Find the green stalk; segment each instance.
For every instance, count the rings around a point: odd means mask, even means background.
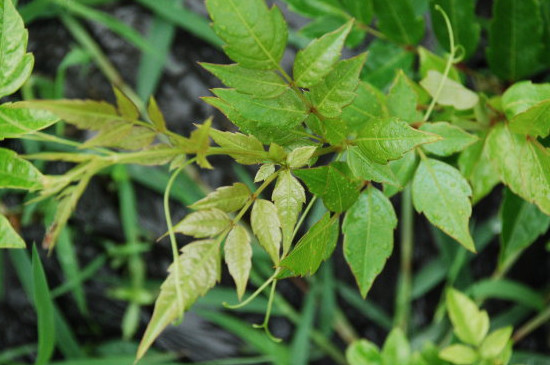
[[[550,306],[548,306],[536,316],[516,331],[512,338],[512,340],[516,343],[520,341],[529,334],[535,330],[539,327],[550,321]]]

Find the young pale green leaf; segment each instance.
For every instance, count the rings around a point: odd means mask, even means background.
[[[5,216],[0,214],[0,249],[20,249],[26,247],[24,240],[19,236],[9,221]]]
[[[443,18],[439,12],[434,9],[436,5],[440,6],[445,12],[448,15],[456,44],[462,46],[464,50],[464,58],[466,59],[473,55],[478,46],[480,38],[480,26],[475,13],[476,0],[431,0],[431,19],[433,26],[434,32],[439,42],[446,50],[450,52],[449,36],[447,27]]]
[[[217,77],[227,86],[245,94],[252,95],[259,98],[272,98],[280,95],[288,89],[288,84],[279,76],[275,72],[267,70],[258,70],[245,68],[237,64],[227,65],[212,64],[206,63],[201,63],[201,66]]]
[[[344,256],[354,275],[362,296],[366,297],[376,277],[382,270],[393,249],[393,231],[398,223],[393,207],[388,199],[376,188],[369,186],[366,191],[361,194],[353,206],[347,211],[342,228],[344,235]]]
[[[474,135],[470,134],[458,127],[445,122],[438,122],[434,123],[425,123],[418,129],[441,136],[444,139],[433,143],[424,145],[422,148],[428,152],[438,156],[449,156],[463,150],[477,141],[479,139]]]
[[[211,164],[207,161],[206,155],[209,149],[210,145],[210,134],[212,119],[208,118],[203,124],[197,125],[195,130],[191,132],[189,140],[190,152],[195,153],[197,159],[197,163],[200,167],[208,169],[212,169]]]
[[[178,269],[177,272],[173,263],[168,269],[169,274],[161,287],[160,293],[155,303],[154,312],[141,341],[136,356],[138,360],[142,358],[148,349],[165,328],[175,320],[183,316],[182,310],[186,310],[201,296],[214,286],[221,274],[219,245],[213,240],[205,240],[191,243],[183,247],[177,261]],[[175,276],[176,272],[180,273],[180,277]],[[181,297],[177,298],[180,292]]]
[[[513,194],[510,190],[506,189],[500,211],[500,215],[502,227],[500,238],[501,244],[501,251],[499,257],[499,267],[507,267],[528,247],[542,234],[544,234],[550,227],[550,216],[543,213],[535,205],[528,202]]]
[[[351,365],[382,365],[382,359],[378,348],[375,344],[363,339],[359,339],[350,344],[346,350],[346,358],[347,362]]]
[[[348,148],[347,153],[347,163],[355,177],[368,181],[373,181],[393,185],[397,187],[402,187],[399,180],[394,173],[389,164],[379,164],[373,161],[363,154],[356,145]]]
[[[443,80],[443,76],[440,72],[433,70],[427,71],[427,76],[420,81],[420,85],[433,97],[437,97],[437,103],[446,106],[451,106],[458,110],[467,110],[472,108],[479,103],[479,96],[472,91],[466,88],[461,84],[449,78]],[[438,93],[440,86],[443,81],[443,86],[440,92]]]
[[[316,223],[310,229],[298,242],[293,250],[280,262],[279,266],[287,269],[297,276],[304,276],[313,275],[318,269],[321,263],[329,258],[336,247],[339,231],[339,223],[338,214],[331,217],[328,212]]]
[[[231,222],[230,218],[224,211],[214,208],[206,210],[194,212],[188,215],[174,227],[174,231],[197,238],[211,237],[215,236],[228,228]]]
[[[260,0],[206,0],[206,6],[213,21],[213,29],[226,43],[224,51],[230,58],[244,67],[248,68],[269,70],[278,68],[286,46],[288,31],[286,23],[279,9],[275,7],[268,9],[264,1]]]
[[[479,310],[474,301],[455,289],[449,288],[446,294],[446,301],[448,313],[452,323],[455,333],[461,341],[474,346],[479,346],[485,337],[489,329],[489,318],[487,312]]]
[[[299,51],[294,62],[293,71],[294,80],[297,86],[306,87],[310,87],[320,82],[329,73],[340,57],[342,48],[353,24],[351,20],[348,23],[336,30],[312,41],[305,49]]]
[[[366,52],[355,57],[338,62],[324,80],[310,89],[310,95],[314,106],[319,113],[328,118],[338,118],[342,113],[342,109],[351,104],[356,95],[354,92],[359,82],[359,75],[366,59]]]
[[[366,156],[377,163],[385,164],[390,160],[395,160],[401,158],[403,154],[422,144],[434,142],[442,138],[439,136],[412,128],[405,122],[396,118],[382,118],[373,120],[365,126],[358,136],[355,143]]]
[[[260,167],[254,178],[255,183],[263,181],[273,174],[275,171],[275,165],[273,164],[264,164],[260,166]]]
[[[299,168],[309,164],[309,160],[311,159],[317,148],[316,146],[302,146],[304,147],[299,147],[291,151],[288,155],[286,161],[288,165],[291,169]]]
[[[26,109],[12,108],[10,103],[0,105],[0,140],[6,138],[16,138],[45,128],[57,122],[59,118],[48,112],[43,110]]]
[[[131,150],[141,149],[146,147],[152,143],[157,133],[147,128],[133,126],[132,124],[125,122],[113,122],[108,126],[106,126],[93,137],[78,147],[81,149],[85,149],[95,147],[110,147],[121,148]]]
[[[523,81],[514,84],[506,90],[502,96],[501,101],[502,107],[508,119],[512,120],[514,116],[526,111],[532,107],[546,100],[550,99],[550,83],[538,84],[533,84],[532,81]]]
[[[237,293],[239,300],[245,292],[251,268],[252,250],[250,243],[250,236],[244,227],[240,225],[236,225],[229,233],[226,239],[224,249],[225,257],[225,261],[228,267],[229,272],[234,279],[237,289]]]
[[[543,22],[539,5],[537,0],[496,0],[493,4],[493,17],[489,29],[489,46],[487,50],[487,58],[490,68],[498,77],[508,80],[517,80],[535,73],[541,65],[539,60],[543,49]]]
[[[482,357],[486,359],[491,359],[496,357],[500,355],[506,348],[506,346],[510,340],[512,334],[513,328],[510,326],[501,328],[492,332],[486,337],[482,343],[479,348],[479,352]]]
[[[365,82],[360,82],[358,87],[356,90],[357,95],[352,104],[351,104],[343,110],[342,118],[350,129],[356,132],[360,131],[363,128],[373,119],[388,117],[389,113],[386,104],[386,96],[376,88]]]
[[[546,100],[513,117],[509,126],[512,132],[537,137],[547,137],[550,133],[550,100]]]
[[[166,132],[167,130],[165,118],[157,104],[155,98],[151,96],[147,108],[147,113],[150,119],[153,123],[159,132]]]
[[[470,365],[474,363],[478,360],[478,355],[475,350],[468,346],[460,344],[456,344],[445,347],[441,350],[438,356],[443,360],[449,361],[450,363],[460,365]]]
[[[4,0],[0,2],[0,98],[12,94],[22,86],[31,74],[34,63],[34,59],[31,53],[26,53],[28,38],[28,33],[24,26],[23,21],[11,1]]]
[[[271,143],[269,147],[268,155],[270,159],[276,163],[281,163],[285,162],[287,158],[287,154],[285,149],[281,146],[275,143]]]
[[[447,60],[431,52],[425,48],[420,46],[418,49],[420,68],[419,70],[421,78],[425,78],[428,74],[428,71],[433,70],[437,71],[442,74],[443,74],[446,67]],[[459,73],[456,68],[452,67],[449,72],[448,77],[452,80],[457,82],[461,82],[461,79]]]
[[[384,193],[388,198],[394,195],[402,189],[402,187],[406,186],[413,176],[415,172],[418,165],[418,160],[417,155],[414,151],[410,151],[401,158],[394,161],[390,161],[388,165],[393,172],[399,182],[399,186],[384,185]]]
[[[37,314],[38,326],[38,353],[35,362],[36,365],[44,365],[49,364],[55,347],[56,328],[54,320],[54,308],[45,273],[35,244],[33,245],[32,258],[32,285],[34,306]]]
[[[202,199],[189,206],[191,209],[198,210],[203,210],[215,208],[228,213],[236,211],[242,208],[251,196],[251,193],[248,187],[242,183],[235,183],[231,186],[221,187],[212,192]]]
[[[414,54],[391,42],[382,41],[377,39],[372,42],[368,48],[368,57],[361,75],[362,80],[368,82],[382,90],[386,88],[394,79],[398,71],[402,70],[407,74],[412,74],[413,64],[415,59]]]
[[[294,171],[295,175],[304,181],[311,192],[321,197],[326,208],[331,211],[340,213],[346,210],[355,203],[359,194],[359,184],[351,179],[349,168],[344,162],[333,162],[328,166],[324,166],[316,168],[299,170]]]
[[[410,346],[408,340],[403,332],[400,328],[396,328],[391,331],[386,340],[384,344],[381,352],[382,358],[384,364],[407,364],[409,360],[411,353]]]
[[[115,86],[113,89],[116,99],[117,109],[119,114],[128,120],[133,121],[138,120],[140,115],[139,110],[132,100],[119,89]]]
[[[289,170],[283,170],[280,173],[272,194],[272,199],[276,206],[281,225],[283,237],[283,253],[287,253],[292,243],[293,231],[299,214],[305,201],[305,193],[302,186],[295,177],[293,177]]]
[[[387,100],[386,102],[389,113],[389,115],[411,123],[421,120],[421,114],[417,111],[418,95],[411,80],[406,76],[402,70],[400,70],[397,75],[393,83],[387,96]]]
[[[239,133],[224,132],[214,129],[210,129],[210,135],[215,142],[224,149],[225,152],[239,163],[244,164],[256,164],[266,160],[267,155],[261,142],[255,137],[251,135],[249,136]]]
[[[487,138],[487,152],[489,157],[494,164],[502,181],[515,193],[527,201],[535,204],[545,213],[550,215],[550,152],[536,141],[529,140],[525,136],[513,133],[509,129],[505,124],[500,124],[493,128]]]
[[[8,149],[0,148],[0,187],[3,188],[22,189],[27,190],[36,190],[43,187],[42,181],[43,175],[29,162],[17,156],[16,153]]]
[[[401,44],[408,45],[415,45],[421,41],[424,35],[424,23],[423,18],[415,15],[413,6],[411,0],[394,0],[390,1],[382,0],[374,0],[374,9],[378,19],[378,25],[380,29],[389,39]]]
[[[465,178],[469,181],[472,188],[472,198],[473,204],[477,202],[488,194],[500,181],[498,172],[489,158],[487,151],[486,135],[479,140],[465,149],[460,155],[458,162],[460,170]]]
[[[468,221],[471,214],[471,203],[469,198],[472,194],[470,186],[457,169],[443,162],[428,158],[422,160],[415,174],[412,185],[412,194],[414,206],[419,213],[423,212],[430,222],[442,230],[460,243],[468,250],[475,252],[475,246],[469,231]]]
[[[254,204],[251,214],[251,223],[252,229],[260,244],[270,256],[272,260],[275,264],[278,264],[279,260],[281,241],[281,224],[276,206],[272,202],[262,199],[258,199]]]

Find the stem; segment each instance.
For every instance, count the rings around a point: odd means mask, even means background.
[[[401,328],[406,333],[408,328],[411,306],[412,276],[413,242],[414,231],[413,224],[413,213],[411,188],[408,184],[403,191],[401,205],[401,221],[402,225],[401,230],[401,261],[400,276],[398,284],[396,304],[395,325]]]
[[[544,310],[517,330],[511,339],[516,343],[520,341],[529,334],[535,330],[542,325],[549,321],[550,321],[550,306],[547,306]]]
[[[269,285],[274,281],[276,277],[279,273],[279,269],[277,269],[273,275],[268,279],[252,294],[244,301],[238,304],[234,305],[229,305],[228,303],[224,302],[223,304],[225,308],[232,309],[237,309],[243,307],[247,305],[254,299]]]
[[[281,339],[276,337],[270,332],[269,327],[269,321],[273,305],[273,301],[275,297],[275,291],[277,282],[276,278],[272,283],[267,306],[266,312],[263,323],[259,325],[256,324],[252,326],[255,328],[263,328],[266,334],[272,341],[276,342],[280,342],[283,340]]]

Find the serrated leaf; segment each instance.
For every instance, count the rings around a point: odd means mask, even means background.
[[[327,142],[333,145],[337,145],[342,143],[348,136],[349,132],[349,129],[347,125],[343,120],[339,118],[333,119],[325,119],[321,120],[319,117],[314,114],[310,114],[306,120],[306,124],[313,133],[323,137]]]
[[[510,341],[513,329],[510,325],[507,327],[501,328],[490,333],[484,340],[481,345],[479,349],[480,355],[484,358],[489,359],[494,358],[498,356],[505,350],[508,343]]]
[[[477,137],[464,131],[463,129],[445,122],[437,122],[433,123],[425,123],[418,129],[441,136],[444,139],[433,143],[424,145],[422,148],[428,152],[440,156],[449,156],[463,150],[477,141]]]
[[[418,160],[417,155],[414,151],[410,151],[401,158],[397,160],[391,161],[388,164],[390,168],[393,172],[400,184],[400,187],[393,186],[389,185],[384,185],[384,193],[388,198],[394,195],[398,192],[402,190],[402,187],[406,186],[413,177],[415,172],[418,165]]]
[[[346,213],[342,228],[344,235],[344,256],[354,275],[362,296],[366,297],[376,277],[382,270],[393,249],[393,231],[397,224],[397,218],[390,202],[381,192],[371,185],[360,196],[353,206]]]
[[[514,84],[507,89],[502,96],[501,100],[502,108],[507,116],[508,120],[512,120],[514,116],[526,111],[530,108],[538,104],[543,101],[550,99],[550,83],[537,84],[533,84],[532,81],[523,81]]]
[[[546,100],[513,117],[509,125],[512,132],[543,138],[547,137],[550,133],[550,100]]]
[[[420,81],[420,85],[433,97],[437,97],[437,103],[446,106],[451,106],[458,110],[467,110],[472,108],[480,102],[478,95],[461,84],[449,78],[443,79],[443,75],[437,71],[431,70],[427,72],[427,76]],[[443,81],[443,86],[440,92],[438,93],[440,86]]]
[[[476,346],[480,345],[487,333],[489,328],[489,318],[487,312],[479,310],[475,302],[460,292],[452,288],[448,288],[446,295],[447,310],[453,326],[455,334],[459,337],[462,342]]]
[[[167,132],[166,122],[164,116],[161,111],[154,97],[151,96],[147,108],[147,113],[150,119],[153,123],[159,132]]]
[[[378,25],[380,29],[389,39],[401,44],[408,45],[415,45],[421,41],[424,35],[424,23],[423,18],[415,15],[413,6],[410,0],[394,0],[390,1],[382,0],[374,0],[374,9],[378,19]]]
[[[280,68],[279,63],[286,47],[288,32],[286,23],[280,11],[276,6],[268,10],[264,1],[258,0],[206,0],[206,6],[213,21],[213,29],[226,43],[224,50],[229,57],[243,67],[266,70]]]
[[[434,32],[440,44],[445,49],[450,52],[449,37],[448,31],[444,19],[440,13],[435,10],[435,5],[439,5],[445,12],[448,15],[456,44],[462,46],[464,50],[464,58],[467,59],[474,54],[479,43],[480,37],[480,26],[475,13],[476,0],[431,0],[431,16]]]
[[[499,267],[507,267],[528,247],[542,234],[548,231],[550,227],[550,216],[544,214],[535,205],[528,202],[514,194],[506,188],[500,211],[500,216],[502,228],[500,237],[501,247],[499,258]]]
[[[265,160],[267,156],[262,143],[255,137],[251,135],[249,136],[240,133],[222,132],[211,128],[210,133],[211,138],[220,146],[223,147],[225,152],[239,163],[248,165],[251,164],[256,164]]]
[[[320,15],[331,14],[337,13],[341,11],[339,1],[337,0],[283,0],[288,4],[289,8],[295,12],[303,15],[307,17],[314,18]]]
[[[542,28],[543,24],[539,5],[536,0],[496,0],[493,4],[493,17],[489,29],[489,45],[487,49],[487,59],[492,72],[504,80],[517,80],[535,73],[541,65],[539,60],[543,50]]]
[[[345,25],[351,18],[348,14],[342,15],[330,14],[317,17],[300,29],[299,34],[308,39],[313,39],[321,37],[328,33],[332,32]],[[357,25],[352,28],[345,41],[344,46],[353,49],[360,45],[365,38],[366,32],[362,29]]]
[[[250,245],[250,237],[244,227],[240,225],[236,225],[229,233],[226,239],[224,249],[225,257],[225,261],[228,267],[229,272],[234,279],[237,289],[237,294],[240,301],[245,291],[251,269],[252,249]]]
[[[310,87],[318,83],[326,76],[327,76],[340,57],[342,48],[347,37],[352,27],[353,22],[349,21],[348,23],[336,30],[312,41],[305,49],[299,51],[294,62],[293,71],[294,80],[297,86],[306,87]]]
[[[262,199],[258,199],[254,204],[251,214],[251,224],[253,232],[257,237],[260,244],[270,256],[274,264],[278,264],[279,260],[281,240],[281,224],[276,206],[272,202]]]
[[[513,133],[509,129],[505,124],[499,124],[493,128],[487,138],[487,153],[496,168],[501,179],[513,192],[529,202],[536,204],[545,214],[550,215],[550,152],[536,141],[529,140],[525,136]]]
[[[16,153],[8,149],[0,148],[0,188],[22,189],[30,191],[39,189],[43,187],[42,181],[43,175],[29,162],[17,156]]]
[[[447,60],[431,52],[425,48],[420,46],[418,49],[420,68],[419,70],[421,78],[424,78],[428,75],[428,71],[433,70],[437,71],[442,74],[443,74],[446,67]],[[458,82],[462,82],[459,73],[455,67],[451,67],[448,76],[451,79]]]
[[[366,156],[376,162],[384,164],[391,160],[399,159],[403,155],[417,146],[422,144],[434,142],[441,138],[436,135],[420,131],[409,126],[407,123],[396,118],[380,118],[372,121],[365,126],[356,139],[355,143]]]
[[[189,145],[192,146],[192,150],[196,155],[197,163],[200,167],[208,169],[212,169],[211,164],[207,161],[206,155],[209,149],[210,145],[210,139],[209,139],[211,127],[212,119],[208,118],[203,124],[198,125],[196,129],[190,134]]]
[[[390,42],[382,41],[377,39],[372,42],[368,48],[368,57],[361,75],[361,79],[372,84],[380,89],[385,89],[392,81],[399,70],[403,70],[407,74],[411,74],[415,58],[414,54],[405,50],[401,47]]]
[[[283,163],[287,158],[287,154],[285,149],[281,146],[275,143],[271,143],[269,147],[268,155],[271,160],[277,163]]]
[[[217,242],[213,240],[205,240],[191,243],[183,247],[177,261],[179,278],[175,277],[176,270],[173,263],[168,269],[169,275],[162,285],[159,295],[155,303],[154,312],[141,341],[137,353],[137,360],[141,359],[155,340],[168,325],[183,315],[179,309],[186,310],[201,296],[214,286],[221,273],[220,265],[219,248]],[[178,298],[177,292],[181,293],[182,298]],[[180,289],[175,289],[178,284]]]
[[[411,354],[410,345],[401,328],[396,328],[391,331],[386,340],[383,347],[381,352],[382,358],[384,364],[407,364],[410,358]]]
[[[187,215],[184,219],[174,226],[174,231],[197,238],[212,237],[220,233],[230,226],[231,221],[227,214],[221,210],[213,208],[207,210],[194,212]]]
[[[359,148],[352,146],[347,149],[347,163],[355,177],[368,181],[373,181],[393,185],[400,188],[400,182],[394,173],[389,164],[379,164],[373,161],[360,152]]]
[[[15,138],[46,128],[60,120],[59,118],[49,112],[41,110],[12,108],[10,103],[7,103],[0,106],[0,140],[6,138]]]
[[[305,193],[303,188],[299,182],[292,175],[289,170],[283,170],[280,173],[272,194],[272,199],[276,206],[281,225],[283,237],[283,253],[286,254],[290,247],[294,228],[299,214],[305,201]]]
[[[415,209],[420,213],[424,213],[430,222],[463,245],[468,250],[475,252],[475,246],[469,231],[468,224],[472,209],[470,199],[471,189],[464,177],[453,167],[441,161],[428,158],[422,160],[415,174],[412,185],[412,196]]]
[[[382,365],[382,359],[378,348],[375,344],[363,339],[355,340],[346,350],[346,358],[347,362],[351,365]]]
[[[299,168],[303,166],[308,164],[310,159],[311,159],[317,148],[316,146],[302,146],[304,147],[299,147],[293,150],[288,154],[287,158],[287,162],[288,166],[292,169]]]
[[[356,200],[359,194],[359,184],[351,180],[348,166],[342,162],[333,162],[328,166],[324,166],[316,168],[299,170],[294,171],[295,175],[305,182],[311,192],[321,197],[326,208],[331,211],[339,213],[348,209]]]
[[[318,269],[321,263],[329,258],[334,250],[338,239],[339,229],[339,220],[337,214],[330,218],[330,213],[327,212],[319,221],[312,226],[309,230],[298,242],[293,250],[280,262],[279,266],[287,269],[297,276],[304,276],[313,275]]]
[[[263,181],[273,174],[275,171],[275,165],[273,164],[264,164],[262,165],[261,165],[258,171],[255,176],[254,181],[255,183]]]
[[[96,135],[79,146],[80,149],[85,149],[95,147],[111,147],[132,150],[142,149],[150,145],[153,141],[157,133],[147,128],[138,127],[126,122],[114,122],[99,131]]]
[[[222,81],[227,86],[245,94],[252,95],[259,98],[270,98],[278,96],[285,92],[289,87],[282,78],[272,71],[249,69],[236,64],[228,65],[224,65],[201,63],[201,66],[210,72]]]
[[[356,95],[354,92],[359,82],[359,75],[366,59],[366,52],[355,57],[338,62],[322,82],[310,88],[310,95],[313,105],[320,114],[327,118],[336,118],[340,116],[343,108],[352,103]]]
[[[9,221],[5,216],[0,214],[0,249],[24,249],[26,246],[25,242],[14,229]]]
[[[191,209],[198,210],[203,210],[215,208],[228,213],[236,211],[242,208],[249,199],[251,195],[249,188],[244,183],[235,183],[231,186],[221,187],[210,193],[204,198],[189,206]]]
[[[469,365],[474,363],[478,360],[478,356],[475,350],[468,346],[460,344],[456,344],[445,347],[439,353],[439,357],[443,360],[445,360],[458,365]]]
[[[386,96],[373,86],[365,82],[360,82],[356,90],[357,95],[352,103],[342,111],[342,118],[350,129],[357,132],[364,128],[371,120],[379,118],[388,117],[389,113],[386,104]]]
[[[12,94],[22,86],[31,74],[34,63],[34,59],[31,53],[26,53],[28,38],[28,33],[24,26],[23,21],[11,1],[3,0],[0,4],[0,98]]]
[[[118,114],[122,116],[128,120],[134,121],[139,119],[139,111],[137,107],[131,100],[128,96],[124,94],[121,90],[114,86],[113,90],[116,98]]]
[[[389,115],[406,121],[412,123],[421,119],[421,116],[417,110],[418,96],[414,88],[412,81],[406,76],[402,70],[400,70],[397,75],[391,87],[386,99],[386,104],[388,109]]]

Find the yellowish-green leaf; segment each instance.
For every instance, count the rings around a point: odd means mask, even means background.
[[[197,238],[212,237],[220,233],[230,226],[231,221],[228,215],[221,210],[213,208],[207,210],[194,212],[188,215],[174,227],[174,231]]]
[[[198,125],[196,130],[193,131],[190,136],[190,145],[193,146],[193,150],[196,154],[197,160],[198,165],[203,168],[212,169],[212,167],[208,161],[206,157],[210,144],[210,140],[209,138],[212,120],[213,119],[209,118],[202,124]]]
[[[446,347],[442,349],[439,353],[440,359],[448,361],[453,364],[462,365],[470,365],[478,360],[478,356],[475,350],[468,346],[460,344],[455,344]]]
[[[550,133],[550,100],[547,100],[533,106],[525,111],[513,117],[509,126],[512,132],[538,137],[547,137]]]
[[[510,340],[512,334],[513,328],[510,326],[501,328],[492,332],[485,338],[480,346],[479,351],[481,356],[486,359],[491,359],[496,357],[500,355],[506,348],[506,346]]]
[[[0,140],[6,138],[16,138],[45,128],[57,122],[59,118],[49,112],[42,110],[13,108],[11,104],[7,103],[0,106]]]
[[[286,254],[292,244],[293,232],[298,216],[302,209],[302,206],[305,201],[305,193],[302,186],[295,177],[291,174],[289,170],[283,170],[280,173],[272,194],[272,199],[275,204],[281,224],[283,236],[283,253]]]
[[[425,123],[419,129],[428,132],[441,136],[444,139],[433,143],[422,146],[423,149],[428,152],[438,156],[449,156],[463,150],[478,140],[476,136],[468,133],[462,129],[446,122],[438,122],[434,123]]]
[[[452,323],[455,333],[461,341],[474,346],[479,346],[486,336],[489,329],[489,318],[487,312],[479,310],[475,302],[460,292],[452,288],[448,288],[446,295],[446,301],[448,313]]]
[[[275,165],[273,164],[264,164],[262,165],[261,165],[256,174],[254,180],[254,182],[259,182],[263,181],[273,174],[275,171]]]
[[[433,70],[437,71],[443,74],[446,67],[447,60],[431,52],[425,48],[420,46],[418,49],[420,68],[419,70],[421,78],[425,78],[428,74],[428,71]],[[456,68],[452,67],[449,72],[448,77],[454,81],[461,82],[459,73]]]
[[[4,216],[0,214],[0,249],[20,249],[26,247],[24,240],[19,236],[10,223],[8,219]]]
[[[420,85],[425,88],[432,97],[437,97],[437,103],[446,106],[451,106],[458,110],[466,110],[471,109],[480,102],[478,95],[461,84],[449,78],[443,80],[443,76],[440,72],[433,70],[427,71],[427,76],[420,81]],[[443,81],[443,86],[438,94],[440,86]]]
[[[34,167],[31,163],[17,156],[16,153],[8,149],[0,148],[0,188],[6,188],[30,190],[36,190],[42,188],[42,175],[39,170]]]
[[[136,105],[132,102],[130,98],[126,95],[118,88],[114,87],[113,89],[116,98],[118,114],[130,121],[134,121],[139,119],[139,111]]]
[[[515,116],[544,101],[550,99],[550,83],[538,84],[533,84],[532,81],[523,81],[514,84],[506,90],[502,96],[501,103],[502,101],[502,107],[508,119],[510,120]]]
[[[278,264],[279,260],[281,241],[281,224],[276,206],[272,202],[262,199],[258,199],[254,204],[251,214],[251,224],[253,232],[257,237],[260,244],[270,256],[274,264]]]
[[[150,119],[153,123],[159,132],[163,132],[167,131],[166,122],[164,116],[160,110],[154,97],[151,96],[147,108],[147,112]]]
[[[238,163],[245,164],[256,164],[263,161],[268,157],[261,142],[257,138],[252,135],[248,136],[240,133],[222,132],[215,129],[210,129],[210,135],[215,142],[224,149],[224,151],[237,161]]]
[[[349,365],[382,365],[382,359],[378,347],[374,344],[364,339],[360,339],[353,342],[346,350],[346,359]]]
[[[397,75],[393,83],[387,96],[386,103],[390,116],[396,117],[409,123],[412,123],[422,119],[422,115],[417,111],[418,95],[412,81],[408,78],[402,70],[400,70]]]
[[[114,122],[99,131],[95,136],[78,147],[81,149],[85,149],[93,147],[112,147],[130,150],[135,150],[144,148],[150,145],[153,141],[157,133],[147,128],[138,127],[126,122]]]
[[[309,164],[309,160],[311,159],[317,148],[316,146],[302,146],[304,147],[299,147],[293,150],[288,154],[287,159],[287,163],[289,168],[293,169],[302,167]]]
[[[229,233],[226,239],[224,249],[225,257],[225,261],[228,267],[229,272],[234,279],[237,289],[237,293],[239,300],[245,292],[251,268],[252,250],[250,244],[250,237],[244,227],[240,225],[236,225]]]
[[[241,209],[250,197],[251,193],[248,187],[242,183],[235,183],[231,186],[221,187],[212,192],[202,199],[194,203],[189,207],[195,210],[204,210],[214,208],[216,208],[225,212],[233,212]]]

